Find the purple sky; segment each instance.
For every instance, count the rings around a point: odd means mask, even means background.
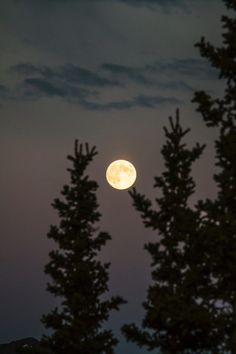
[[[154,238],[155,234],[144,229],[127,191],[115,191],[105,182],[105,169],[112,160],[120,158],[128,159],[137,167],[137,178],[136,187],[153,199],[158,191],[153,191],[153,177],[163,171],[163,163],[160,150],[164,142],[163,125],[167,123],[167,119],[179,106],[183,125],[192,129],[187,139],[190,146],[196,141],[207,142],[207,148],[202,159],[193,168],[198,191],[192,201],[214,195],[215,187],[212,178],[214,164],[212,148],[215,134],[214,130],[205,128],[199,115],[195,113],[191,100],[194,90],[200,88],[220,92],[221,88],[215,72],[201,58],[194,44],[203,34],[215,44],[219,44],[221,31],[220,16],[226,11],[220,0],[103,0],[41,0],[2,0],[0,6],[0,161],[1,165],[0,182],[1,233],[0,262],[0,343],[31,336],[39,338],[44,331],[40,317],[54,307],[56,301],[45,291],[46,281],[43,270],[48,258],[48,252],[54,245],[45,238],[50,224],[57,222],[56,214],[50,205],[54,197],[58,197],[62,186],[69,180],[66,169],[69,165],[66,156],[73,151],[74,138],[98,147],[99,154],[89,169],[90,176],[99,182],[98,198],[103,216],[101,227],[112,235],[113,239],[107,245],[102,254],[102,259],[112,261],[110,285],[111,293],[122,295],[130,302],[117,314],[112,315],[109,325],[113,328],[118,336],[120,324],[140,320],[142,316],[141,306],[150,278],[149,258],[143,249],[144,242]],[[145,352],[122,340],[116,350],[117,354]]]

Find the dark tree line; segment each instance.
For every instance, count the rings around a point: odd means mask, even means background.
[[[134,188],[130,193],[134,206],[141,215],[145,227],[155,230],[155,237],[152,242],[146,244],[145,249],[150,254],[152,281],[147,291],[146,299],[143,305],[145,312],[141,328],[134,323],[123,325],[122,331],[127,340],[155,353],[170,354],[180,354],[201,353],[222,354],[227,351],[236,354],[236,15],[236,0],[223,0],[227,8],[231,10],[231,15],[222,17],[223,28],[222,47],[216,48],[203,38],[197,43],[201,56],[207,59],[213,67],[217,69],[225,89],[222,97],[216,98],[204,91],[196,92],[193,100],[207,127],[217,127],[219,134],[215,142],[215,162],[217,169],[214,179],[217,186],[217,194],[214,200],[206,199],[191,207],[190,200],[195,191],[195,183],[191,174],[192,166],[205,150],[198,142],[191,148],[187,147],[184,140],[189,131],[181,126],[178,109],[175,117],[169,119],[169,127],[164,128],[166,141],[162,149],[162,154],[165,164],[165,172],[155,178],[154,188],[158,188],[155,203]],[[51,279],[47,289],[62,300],[61,306],[43,317],[43,321],[46,327],[53,330],[52,334],[44,337],[42,341],[45,347],[55,354],[112,354],[117,341],[111,330],[105,330],[103,325],[108,319],[111,310],[119,310],[120,305],[125,302],[121,297],[115,296],[105,300],[104,295],[108,292],[109,264],[103,264],[97,257],[101,249],[111,237],[107,232],[99,232],[96,226],[100,219],[96,195],[97,183],[86,176],[86,169],[97,153],[95,149],[76,143],[74,155],[68,157],[73,166],[69,170],[71,178],[70,184],[63,187],[61,199],[55,199],[53,206],[57,211],[60,219],[59,226],[51,226],[48,236],[56,242],[58,248],[50,253],[50,260],[46,267],[46,272]]]

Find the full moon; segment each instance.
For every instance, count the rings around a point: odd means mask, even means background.
[[[135,167],[128,161],[124,160],[116,160],[109,165],[106,171],[106,178],[108,182],[113,188],[121,190],[127,189],[133,185],[135,181],[137,176]]]

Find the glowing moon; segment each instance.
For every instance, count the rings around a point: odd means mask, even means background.
[[[106,177],[107,181],[113,188],[121,190],[127,189],[133,185],[135,181],[137,176],[135,167],[128,161],[124,160],[116,160],[109,165],[106,171]]]

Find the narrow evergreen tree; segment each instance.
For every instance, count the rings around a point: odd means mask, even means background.
[[[230,16],[221,16],[224,30],[222,47],[216,48],[203,38],[195,45],[199,48],[201,55],[209,61],[211,65],[219,71],[219,77],[225,86],[224,92],[221,98],[214,98],[209,93],[202,91],[196,92],[193,100],[197,105],[197,111],[200,112],[207,126],[219,128],[219,135],[215,143],[217,173],[213,176],[219,190],[215,200],[207,200],[199,203],[199,208],[202,212],[202,230],[205,235],[202,240],[204,246],[205,272],[208,276],[207,286],[202,288],[202,297],[211,305],[211,311],[218,323],[217,331],[219,340],[230,353],[236,354],[236,0],[224,0],[226,7],[232,11]]]
[[[104,330],[103,325],[108,318],[111,310],[118,310],[120,305],[125,302],[121,297],[112,297],[107,300],[103,298],[108,290],[108,283],[109,277],[108,272],[109,264],[100,262],[97,257],[99,251],[111,237],[107,232],[98,232],[96,224],[100,219],[101,215],[98,210],[98,205],[96,195],[97,183],[89,178],[85,173],[87,167],[97,153],[95,147],[90,149],[87,143],[85,146],[76,141],[74,155],[67,158],[72,162],[73,167],[68,169],[71,179],[70,184],[63,187],[61,199],[55,199],[52,205],[57,210],[60,220],[59,226],[51,226],[48,237],[56,242],[58,248],[49,253],[50,260],[44,271],[52,278],[47,288],[51,293],[61,299],[61,305],[48,314],[44,316],[42,320],[46,327],[52,330],[52,334],[48,336],[43,336],[42,344],[54,354],[112,354],[114,347],[118,342],[111,330]]]
[[[134,188],[130,193],[135,207],[141,214],[145,227],[150,228],[158,232],[155,242],[148,243],[144,246],[152,258],[152,283],[148,288],[146,300],[143,305],[145,312],[142,328],[138,328],[135,324],[124,325],[122,330],[128,341],[131,341],[156,353],[168,354],[207,353],[214,345],[214,338],[212,334],[210,325],[214,320],[208,311],[199,300],[197,284],[200,278],[204,282],[199,256],[192,247],[192,240],[198,239],[200,216],[197,210],[189,207],[189,199],[195,189],[195,184],[191,175],[191,168],[194,161],[198,159],[205,147],[198,144],[189,150],[183,140],[189,129],[183,130],[179,121],[179,114],[177,110],[176,120],[170,119],[170,129],[164,128],[165,134],[167,140],[162,149],[162,153],[165,163],[165,170],[160,177],[155,177],[154,187],[158,187],[162,195],[155,199],[158,208],[153,207],[152,202],[145,196],[139,193]],[[199,254],[201,250],[201,244],[199,244]]]

